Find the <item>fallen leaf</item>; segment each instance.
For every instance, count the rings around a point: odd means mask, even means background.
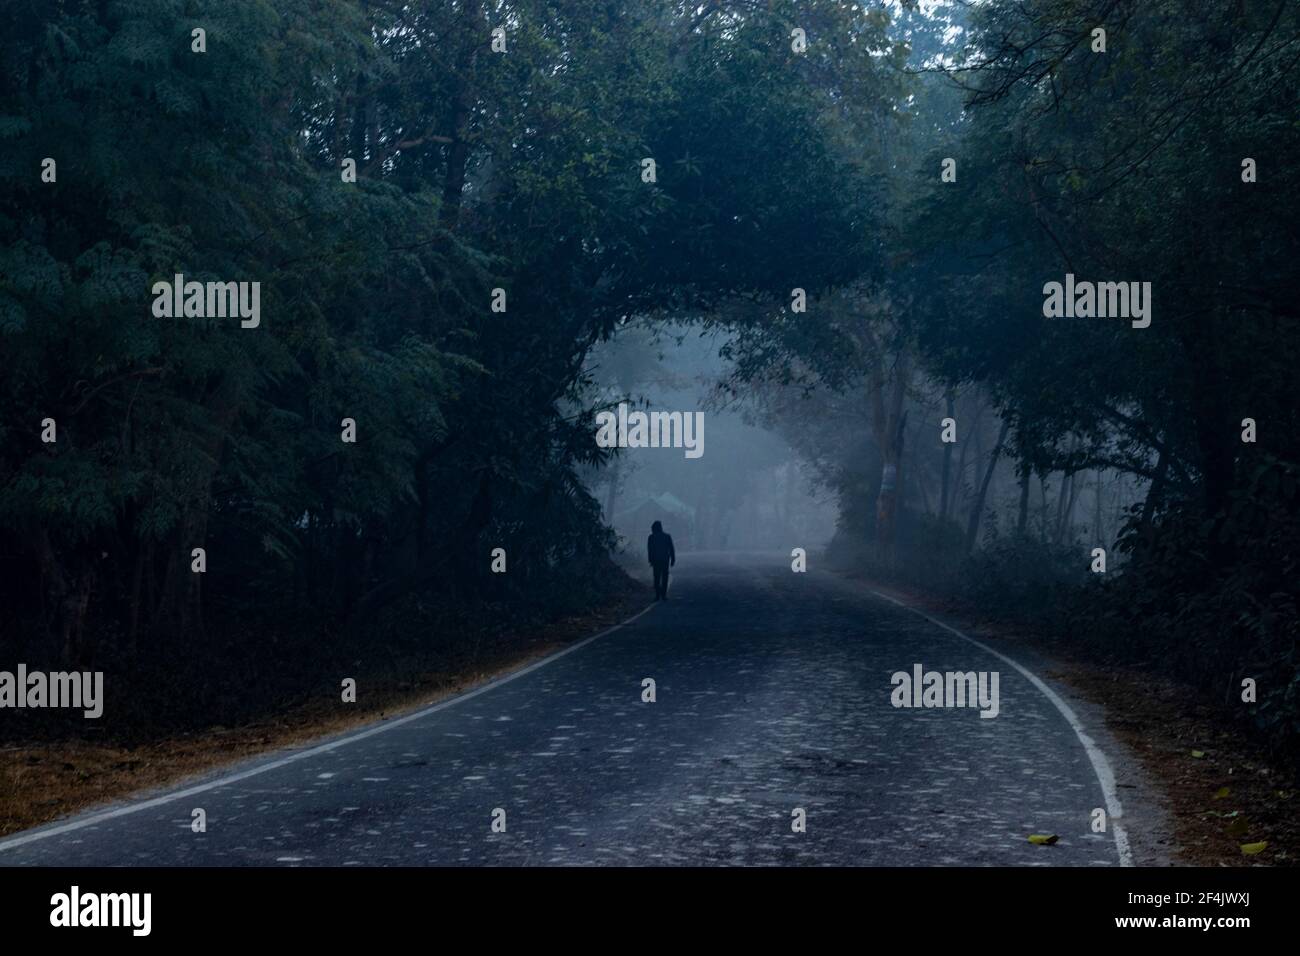
[[[1205,752],[1200,750],[1193,750],[1190,752],[1192,757],[1200,759],[1206,756]]]
[[[1225,786],[1220,788],[1212,797],[1212,799],[1217,800],[1223,799],[1229,796],[1230,792],[1229,788]]]
[[[1040,845],[1053,845],[1058,841],[1059,836],[1055,834],[1048,835],[1044,834],[1032,834],[1027,838],[1031,844]]]
[[[1267,840],[1253,843],[1243,844],[1241,848],[1243,855],[1256,855],[1262,852],[1268,845]]]

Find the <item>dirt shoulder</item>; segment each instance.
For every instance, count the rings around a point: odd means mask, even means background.
[[[1123,783],[1122,764],[1117,773],[1126,821],[1137,864],[1220,866],[1296,865],[1300,858],[1300,801],[1296,798],[1293,772],[1272,762],[1263,747],[1226,722],[1224,716],[1197,691],[1144,671],[1087,656],[1086,649],[1047,639],[1013,623],[992,618],[962,604],[910,589],[840,572],[842,576],[933,615],[1009,654],[1043,669],[1041,675],[1068,687],[1126,753],[1117,755],[1120,760],[1136,760],[1156,792],[1143,794],[1141,786]],[[1241,847],[1266,842],[1264,850],[1248,855]]]
[[[469,690],[625,620],[646,605],[645,593],[628,582],[606,605],[588,613],[567,617],[541,628],[520,629],[499,640],[470,667],[367,676],[357,703],[341,707],[336,699],[316,699],[271,716],[235,727],[213,726],[200,733],[178,735],[138,745],[78,740],[32,745],[0,745],[0,836],[12,834],[141,791],[173,785],[238,761],[280,749],[293,748],[379,720],[396,717]]]

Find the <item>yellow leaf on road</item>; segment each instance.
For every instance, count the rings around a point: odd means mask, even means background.
[[[1049,835],[1041,834],[1031,834],[1028,838],[1029,842],[1036,845],[1054,845],[1058,840],[1060,836],[1053,834]]]
[[[1241,848],[1243,855],[1256,855],[1262,852],[1268,845],[1267,840],[1253,843],[1243,844]]]

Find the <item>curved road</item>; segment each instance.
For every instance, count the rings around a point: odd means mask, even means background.
[[[1060,709],[1010,662],[930,621],[825,572],[792,573],[788,556],[685,555],[677,562],[670,601],[542,664],[460,698],[295,752],[279,752],[152,798],[89,813],[0,841],[0,865],[443,865],[447,864],[1118,865],[1123,838],[1090,832],[1092,810],[1108,806],[1096,763]],[[999,671],[999,716],[982,720],[977,709],[892,707],[890,675],[919,665],[938,671]],[[207,832],[191,833],[191,810],[206,810]],[[1059,834],[1055,847],[1028,844],[1029,833]],[[642,703],[643,678],[656,681],[656,702]],[[791,831],[795,807],[806,812],[806,833]],[[506,832],[490,829],[496,808],[505,810]]]

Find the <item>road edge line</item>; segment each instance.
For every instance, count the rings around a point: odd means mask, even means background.
[[[406,715],[371,725],[360,730],[249,768],[159,796],[74,818],[64,823],[52,823],[0,840],[0,852],[111,820],[244,780],[318,754],[324,753],[414,721],[487,692],[534,671],[634,622],[657,606],[653,602],[632,616],[606,629],[470,690],[442,700]]]
[[[919,609],[881,592],[868,588],[871,593],[915,614],[961,638],[1011,665],[1046,697],[1061,713],[1082,744],[1101,787],[1120,866],[1125,867],[1135,866],[1126,832],[1122,822],[1122,805],[1117,792],[1114,772],[1107,757],[1087,732],[1078,717],[1065,701],[1040,678],[1012,658]]]

